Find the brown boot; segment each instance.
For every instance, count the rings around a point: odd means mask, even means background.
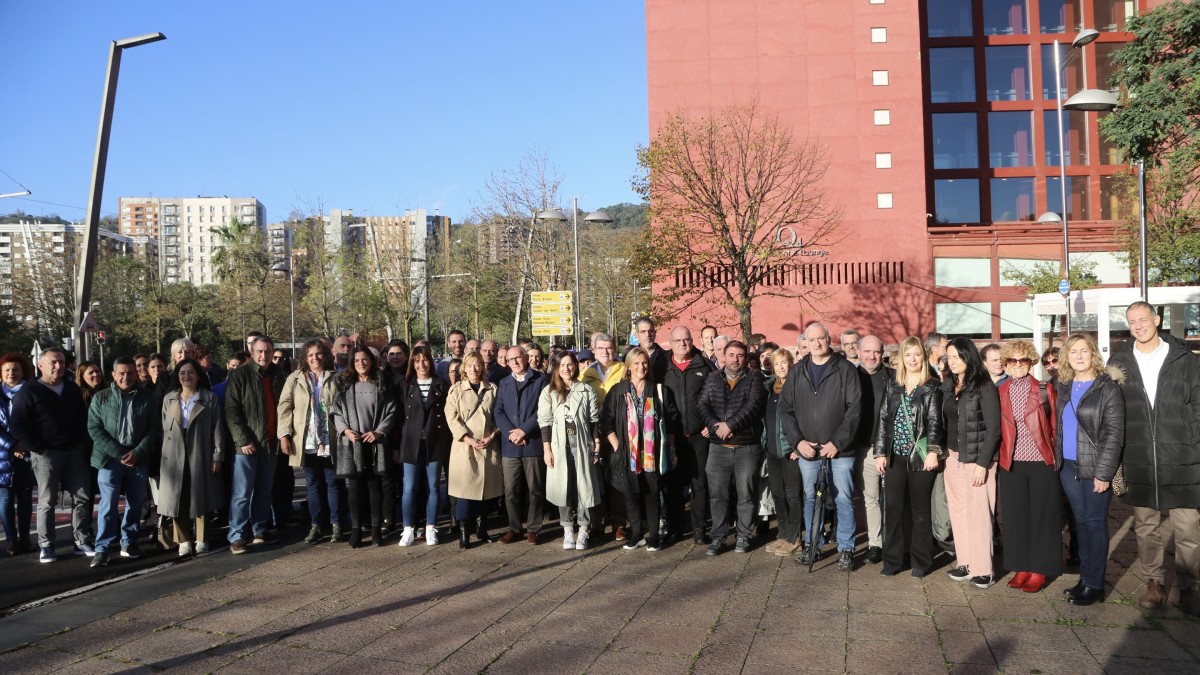
[[[1163,584],[1157,581],[1152,580],[1148,581],[1146,590],[1136,603],[1144,609],[1157,609],[1162,605],[1166,597],[1166,592]]]
[[[1196,589],[1180,590],[1180,598],[1179,602],[1180,608],[1184,613],[1194,616],[1200,616],[1200,590]]]

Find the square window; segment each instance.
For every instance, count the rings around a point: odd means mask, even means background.
[[[873,27],[871,30],[871,43],[887,43],[887,29],[884,27]]]
[[[892,168],[892,157],[891,153],[875,153],[875,160],[876,168],[883,169],[888,169]]]
[[[876,5],[880,5],[885,4],[885,0],[870,0],[869,4]]]
[[[884,109],[882,110],[874,110],[874,124],[877,126],[883,126],[890,125],[890,110]]]
[[[889,83],[889,72],[886,70],[876,70],[872,72],[872,82],[874,86],[887,86]]]
[[[877,208],[884,209],[889,209],[893,207],[893,193],[877,193]]]

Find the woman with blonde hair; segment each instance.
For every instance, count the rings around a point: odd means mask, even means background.
[[[578,381],[579,364],[575,353],[563,351],[551,357],[549,384],[542,390],[538,405],[538,424],[542,431],[544,461],[546,465],[546,498],[559,507],[560,521],[564,531],[563,550],[584,550],[588,549],[590,526],[590,509],[599,503],[604,484],[597,469],[600,455],[600,416],[598,400],[593,389],[588,385]]]
[[[932,379],[923,342],[919,337],[908,337],[899,345],[895,380],[890,383],[878,412],[879,419],[873,449],[875,464],[881,476],[885,476],[885,512],[890,514],[885,523],[882,576],[895,576],[901,569],[905,552],[909,552],[913,577],[925,577],[932,564],[932,529],[931,502],[934,483],[941,461],[946,455],[946,434],[942,420],[943,393],[939,383]]]
[[[777,349],[772,352],[769,362],[773,374],[764,382],[767,392],[762,446],[764,450],[766,474],[777,520],[778,530],[776,540],[766,545],[765,550],[782,557],[795,555],[803,546],[801,535],[803,520],[802,480],[798,463],[799,456],[788,442],[783,430],[782,418],[778,414],[779,401],[790,369],[794,364],[794,358],[789,350]]]
[[[1120,386],[1125,376],[1122,370],[1114,366],[1105,368],[1095,341],[1088,334],[1074,334],[1068,338],[1062,350],[1055,408],[1057,422],[1054,447],[1056,465],[1060,467],[1058,477],[1075,517],[1079,544],[1080,580],[1076,586],[1063,592],[1070,604],[1089,605],[1102,599],[1109,548],[1108,513],[1112,493],[1110,486],[1121,462],[1125,425],[1125,402]]]
[[[1061,497],[1054,451],[1055,419],[1054,410],[1056,395],[1052,384],[1040,383],[1031,374],[1033,365],[1039,363],[1039,355],[1031,343],[1017,339],[1003,346],[1000,354],[1009,376],[997,388],[1001,406],[1001,441],[998,464],[997,485],[1004,512],[1001,526],[1005,567],[1016,572],[1008,586],[1031,594],[1040,591],[1048,581],[1060,575],[1062,570]]]
[[[451,387],[446,396],[445,415],[453,440],[450,452],[448,475],[448,494],[458,499],[455,505],[455,516],[459,526],[459,548],[468,548],[471,531],[470,521],[474,521],[474,532],[479,540],[485,543],[490,541],[483,519],[483,502],[504,495],[504,485],[500,446],[494,416],[497,386],[486,379],[486,366],[477,351],[464,355],[461,370],[463,378]]]

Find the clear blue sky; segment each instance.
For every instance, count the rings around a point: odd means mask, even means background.
[[[462,220],[476,203],[491,169],[514,166],[532,148],[543,150],[564,175],[563,197],[580,196],[582,209],[637,199],[629,187],[636,165],[635,147],[647,140],[644,4],[639,0],[524,0],[519,2],[382,0],[329,2],[255,0],[178,2],[0,0],[0,168],[34,192],[28,199],[0,199],[0,214],[17,210],[82,219],[87,198],[109,41],[160,30],[168,40],[127,50],[123,57],[102,211],[115,214],[118,196],[254,195],[265,204],[271,221],[285,218],[293,207],[321,200],[326,206],[383,216],[422,206]],[[0,174],[0,194],[20,189]]]

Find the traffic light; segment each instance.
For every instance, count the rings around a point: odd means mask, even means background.
[[[103,331],[97,331],[97,342],[102,345],[105,341],[105,332]]]

